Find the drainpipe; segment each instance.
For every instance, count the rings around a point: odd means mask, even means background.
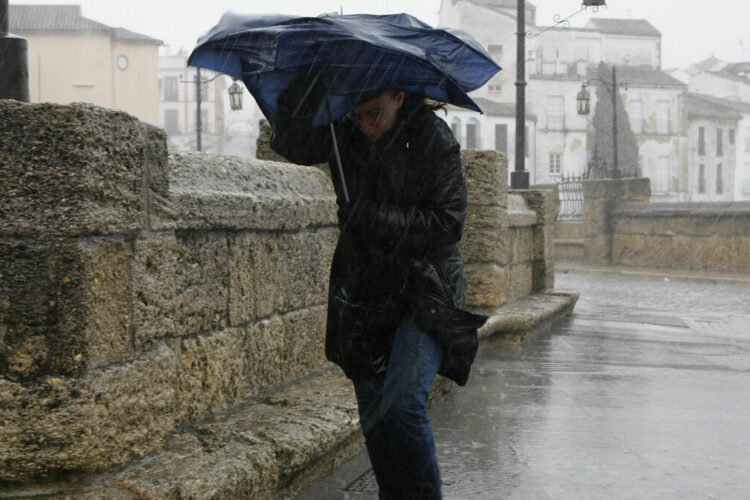
[[[28,70],[28,51],[27,40],[9,33],[9,0],[0,0],[0,99],[13,99],[29,103]]]

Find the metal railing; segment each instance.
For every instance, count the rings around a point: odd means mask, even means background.
[[[558,221],[583,221],[583,183],[587,176],[585,175],[578,176],[562,176],[558,184],[559,200],[559,204]]]

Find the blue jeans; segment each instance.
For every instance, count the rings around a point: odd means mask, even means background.
[[[385,374],[374,378],[353,381],[359,409],[360,421],[371,463],[378,483],[380,499],[415,499],[426,500],[441,499],[441,482],[433,435],[426,411],[426,403],[435,377],[440,366],[441,350],[434,340],[415,325],[408,314],[397,330]]]

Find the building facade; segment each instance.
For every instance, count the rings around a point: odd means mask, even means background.
[[[87,102],[127,112],[150,124],[158,124],[159,89],[158,84],[158,50],[162,41],[121,28],[114,28],[84,17],[79,5],[23,5],[11,4],[9,8],[10,28],[12,32],[28,40],[29,88],[31,102],[53,102],[63,104],[74,102]]]

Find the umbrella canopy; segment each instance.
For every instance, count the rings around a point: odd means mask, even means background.
[[[258,103],[265,116],[274,124],[279,114],[279,96],[303,75],[310,76],[310,87],[319,98],[311,111],[312,125],[319,126],[335,121],[351,109],[373,97],[386,88],[418,92],[430,98],[482,112],[466,93],[483,86],[500,68],[469,34],[453,29],[436,29],[408,14],[382,15],[326,15],[311,17],[240,15],[227,12],[216,26],[200,39],[187,64],[221,72],[243,81]]]

